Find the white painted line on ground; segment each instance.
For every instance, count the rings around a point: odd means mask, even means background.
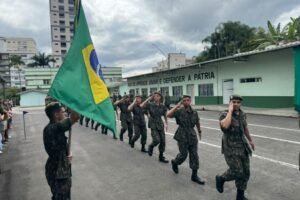
[[[298,166],[293,164],[288,163],[265,157],[254,154],[252,155],[255,159],[256,158],[267,161],[278,164],[284,166],[291,167],[289,168],[297,169],[298,171]],[[201,144],[202,144],[206,145],[220,149],[221,149],[221,146],[205,142],[201,141],[198,142]],[[167,135],[174,136],[174,134],[167,132],[166,133]]]
[[[276,141],[289,143],[294,144],[296,144],[300,145],[300,142],[296,141],[288,140],[277,138],[264,136],[253,134],[251,134],[251,136],[260,138],[273,140]],[[203,128],[213,130],[219,131],[221,132],[220,128],[216,128],[205,126],[200,126]],[[168,121],[174,123],[176,122],[172,120],[171,120]]]
[[[285,128],[272,126],[261,125],[257,124],[251,124],[251,123],[247,125],[252,126],[266,128],[274,129],[283,130],[296,132],[300,132],[300,130],[296,129]],[[212,121],[219,122],[219,120],[206,118],[200,118],[200,120],[208,121]]]

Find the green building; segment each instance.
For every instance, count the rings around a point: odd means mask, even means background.
[[[168,92],[174,103],[184,94],[192,95],[192,103],[198,105],[213,105],[228,104],[230,95],[235,94],[239,94],[244,97],[243,105],[251,107],[270,108],[279,108],[294,107],[295,101],[295,90],[300,90],[295,82],[295,69],[300,69],[300,59],[296,59],[300,54],[300,41],[275,47],[260,51],[254,51],[236,54],[232,56],[194,64],[174,69],[135,76],[131,77],[127,77],[129,93],[133,95],[139,94],[142,95],[148,95],[155,91],[160,91],[164,95]]]

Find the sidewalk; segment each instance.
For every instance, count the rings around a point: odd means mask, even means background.
[[[297,118],[298,116],[297,110],[296,112],[294,109],[295,108],[280,108],[276,109],[266,108],[258,108],[248,107],[242,106],[242,108],[245,112],[249,114],[266,115],[272,116],[289,117]],[[228,109],[228,106],[226,105],[194,105],[193,108],[197,110],[212,111],[222,111]]]

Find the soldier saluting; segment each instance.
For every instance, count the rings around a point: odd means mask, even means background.
[[[152,142],[148,147],[148,152],[149,156],[152,156],[153,152],[153,148],[158,145],[159,145],[159,161],[164,163],[168,163],[168,160],[164,157],[165,145],[165,143],[166,145],[164,128],[168,128],[168,123],[166,113],[167,113],[167,109],[161,102],[161,94],[158,92],[154,92],[154,94],[147,98],[141,105],[141,107],[146,109],[149,115],[149,127],[151,130]],[[165,122],[165,126],[162,120],[161,116],[164,116]],[[150,103],[148,102],[153,99],[153,102]]]
[[[114,103],[115,106],[119,106],[121,112],[120,116],[121,124],[122,127],[120,131],[120,141],[123,141],[123,136],[126,131],[127,130],[128,130],[129,144],[130,144],[132,138],[133,132],[133,124],[131,112],[128,109],[129,104],[130,106],[130,100],[128,95],[125,95],[124,98],[119,100]]]
[[[199,117],[197,112],[192,109],[191,105],[191,97],[187,95],[184,95],[182,100],[173,108],[167,113],[167,117],[171,118],[175,117],[176,122],[179,126],[174,136],[174,138],[178,143],[179,150],[179,154],[171,161],[173,170],[177,175],[179,171],[178,166],[186,160],[188,153],[190,157],[189,164],[190,162],[190,168],[192,169],[192,173],[191,180],[199,184],[203,185],[206,183],[200,179],[197,174],[199,167],[198,144],[198,140],[197,135],[194,129],[196,125],[200,141],[201,139],[201,133],[200,122]],[[182,104],[184,107],[180,108]]]
[[[250,162],[249,158],[252,154],[252,148],[254,151],[254,144],[251,137],[247,126],[246,115],[240,108],[241,106],[242,97],[238,95],[230,95],[230,101],[228,110],[222,113],[220,117],[220,123],[221,129],[223,133],[222,144],[222,152],[224,155],[226,162],[229,167],[227,171],[220,176],[216,176],[216,186],[217,190],[221,193],[223,192],[223,187],[225,182],[234,180],[237,188],[237,193],[236,200],[248,200],[244,195],[250,175]]]
[[[147,132],[145,119],[143,107],[142,109],[141,105],[142,101],[142,97],[138,95],[135,98],[135,99],[131,105],[128,108],[129,111],[133,112],[133,116],[134,132],[134,136],[132,139],[130,144],[133,149],[134,145],[134,144],[140,137],[141,135],[141,146],[142,144],[141,150],[142,152],[147,153],[148,151],[147,152],[145,148],[147,137]]]

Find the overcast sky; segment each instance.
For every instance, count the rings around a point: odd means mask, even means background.
[[[102,65],[123,67],[123,76],[125,77],[142,73],[151,72],[152,67],[156,66],[164,57],[156,47],[159,47],[165,54],[169,53],[178,52],[186,53],[187,57],[197,56],[203,48],[202,39],[211,33],[220,22],[225,22],[229,20],[236,21],[240,21],[250,26],[259,26],[266,27],[267,19],[276,24],[281,22],[282,26],[288,22],[290,17],[296,17],[300,15],[300,0],[82,0],[94,44],[97,50],[98,55]],[[51,43],[49,9],[49,0],[0,0],[0,36],[32,37],[36,40],[39,51],[45,52],[51,54]]]

